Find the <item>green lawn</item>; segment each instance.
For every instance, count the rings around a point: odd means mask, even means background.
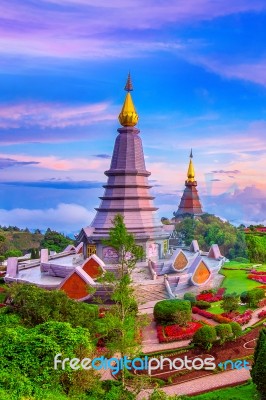
[[[259,263],[244,263],[233,261],[231,261],[224,264],[225,269],[226,268],[234,268],[238,269],[243,268],[250,269],[255,265],[261,264]],[[255,267],[253,268],[257,271],[266,271],[266,264],[263,264],[259,267]]]
[[[220,314],[224,312],[222,308],[221,307],[221,301],[218,302],[212,303],[211,302],[211,306],[207,311],[212,313],[215,314]],[[246,310],[250,308],[251,307],[245,306],[239,306],[238,310],[240,313],[244,313],[245,311]]]
[[[219,272],[225,276],[225,278],[223,281],[221,286],[225,288],[227,294],[230,293],[236,292],[236,293],[240,294],[244,291],[250,290],[254,288],[263,285],[260,283],[249,279],[248,280],[246,271],[240,270],[227,270],[223,268]]]
[[[254,265],[256,264],[252,263],[242,263],[234,261],[231,261],[226,263],[225,262],[224,267],[233,268],[250,268]]]
[[[251,382],[247,384],[218,390],[197,396],[185,397],[186,399],[201,400],[255,400],[259,400],[259,395],[255,387]]]

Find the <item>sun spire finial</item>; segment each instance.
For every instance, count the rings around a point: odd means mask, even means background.
[[[124,90],[128,92],[133,91],[133,86],[132,84],[130,72],[129,71],[127,80]]]
[[[126,84],[124,89],[127,91],[126,97],[121,111],[118,118],[122,126],[130,126],[132,127],[136,125],[138,121],[138,115],[135,109],[131,96],[130,91],[133,91],[133,87],[130,74],[129,72]]]
[[[191,150],[190,155],[190,159],[187,175],[187,182],[194,182],[195,180],[195,172],[193,163],[192,158],[193,158],[192,149]]]

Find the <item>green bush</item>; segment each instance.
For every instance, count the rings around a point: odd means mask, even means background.
[[[211,304],[209,302],[201,300],[197,301],[196,300],[195,306],[202,309],[207,309],[211,307]]]
[[[242,333],[242,329],[239,323],[233,321],[233,322],[230,323],[231,328],[232,330],[232,334],[234,338],[235,338],[239,337]]]
[[[40,288],[34,285],[24,284],[17,284],[11,286],[9,290],[9,300],[14,311],[21,316],[21,317],[26,324],[32,326],[52,320],[63,322],[68,322],[73,326],[81,326],[85,328],[91,328],[94,322],[98,317],[98,306],[81,303],[71,299],[62,291],[48,291]]]
[[[265,296],[264,290],[259,288],[254,288],[241,294],[240,298],[243,303],[247,303],[252,307],[256,307],[259,301],[263,299]]]
[[[207,350],[211,349],[212,345],[216,340],[217,337],[215,328],[207,325],[204,326],[198,329],[194,335],[192,340],[195,344],[200,346]]]
[[[196,301],[196,296],[192,293],[189,292],[185,293],[183,297],[185,299],[183,300],[187,300],[190,301],[192,306],[195,305]]]
[[[232,328],[230,324],[217,324],[219,325],[215,326],[216,335],[220,338],[220,344],[223,344],[224,342],[232,337]]]
[[[245,304],[248,303],[249,298],[248,295],[248,291],[245,291],[241,293],[240,298],[241,302]]]
[[[232,260],[234,261],[242,263],[249,263],[249,259],[242,257],[237,257]]]
[[[154,317],[157,323],[161,324],[172,323],[177,323],[182,326],[186,326],[187,322],[191,321],[191,305],[190,301],[186,300],[172,299],[174,300],[166,300],[160,301],[155,305],[154,310]]]

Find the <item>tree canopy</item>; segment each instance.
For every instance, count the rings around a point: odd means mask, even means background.
[[[238,257],[247,257],[247,251],[245,238],[245,234],[242,228],[237,228],[228,222],[225,222],[216,216],[208,214],[203,214],[202,216],[196,219],[190,217],[186,217],[178,223],[177,223],[175,228],[180,240],[185,242],[185,245],[189,245],[193,239],[197,239],[201,249],[207,251],[212,244],[218,244],[223,255],[232,259]]]

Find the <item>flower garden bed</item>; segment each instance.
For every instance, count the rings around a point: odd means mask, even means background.
[[[256,274],[252,273],[254,274],[250,274],[247,276],[249,280],[250,279],[261,283],[266,283],[266,275],[265,275],[261,273]]]
[[[181,326],[177,324],[164,326],[160,325],[157,325],[157,335],[160,343],[165,343],[182,340],[191,339],[196,331],[201,327],[203,326],[201,323],[197,322],[189,322],[186,327],[181,327]]]
[[[207,293],[202,293],[196,296],[196,300],[199,301],[216,302],[222,300],[225,290],[224,288],[219,288],[216,293],[209,292]]]
[[[250,270],[251,274],[256,275],[262,275],[266,276],[266,270],[265,272],[261,271],[251,270],[251,272]]]
[[[208,319],[211,319],[219,323],[230,323],[231,321],[231,319],[227,318],[222,315],[218,314],[213,314],[207,311],[201,309],[197,307],[192,307],[192,312],[200,315]]]
[[[266,317],[266,310],[262,310],[258,315],[258,318],[262,318]]]
[[[232,321],[239,323],[240,325],[244,325],[248,323],[251,320],[253,311],[251,310],[247,310],[242,314],[241,314],[238,312],[227,313],[223,313],[222,316],[227,318],[231,320]]]

